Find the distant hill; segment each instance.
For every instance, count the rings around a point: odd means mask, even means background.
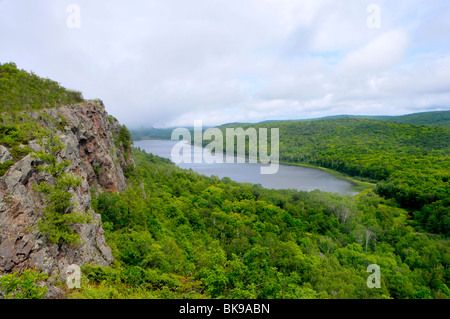
[[[159,139],[171,139],[171,135],[173,130],[173,128],[160,129],[151,127],[149,128],[131,129],[130,131],[132,140],[136,141],[140,140]]]
[[[286,122],[304,122],[320,120],[335,119],[347,118],[368,119],[392,122],[402,124],[408,124],[418,126],[426,126],[450,128],[450,110],[448,111],[438,111],[417,113],[398,116],[377,116],[355,115],[338,115],[309,119],[287,120],[268,120],[253,124],[256,125],[273,123],[277,122],[281,123]],[[159,139],[171,139],[171,134],[174,128],[166,128],[162,129],[150,127],[150,128],[131,129],[132,140]],[[234,122],[232,123],[227,123],[220,126],[221,127],[233,127],[244,126],[248,127],[249,123],[244,123]],[[188,130],[193,131],[192,126]],[[205,130],[208,127],[204,127]]]
[[[434,126],[450,128],[450,111],[434,111],[430,112],[426,112],[416,113],[399,116],[376,116],[354,115],[341,115],[324,117],[318,119],[325,119],[348,118],[355,118],[372,119],[393,122],[397,123],[414,125],[419,126]]]
[[[398,116],[389,116],[351,115],[346,114],[340,115],[329,116],[323,117],[310,119],[290,120],[269,120],[258,123],[260,124],[278,122],[301,121],[310,121],[328,119],[351,118],[373,119],[405,124],[420,126],[436,126],[450,128],[450,110],[446,111],[437,111],[416,113]],[[234,125],[238,123],[228,123],[227,125]]]
[[[132,140],[136,141],[143,140],[150,140],[154,139],[161,140],[170,140],[172,136],[172,133],[175,127],[167,128],[159,128],[150,127],[146,128],[140,128],[130,129],[131,136]],[[194,127],[186,127],[190,132],[193,137],[194,131]],[[204,126],[203,129],[206,129],[210,127]]]
[[[370,118],[388,121],[405,124],[408,124],[420,126],[436,126],[450,128],[450,111],[436,111],[430,112],[417,113],[400,116],[381,116],[367,117]]]

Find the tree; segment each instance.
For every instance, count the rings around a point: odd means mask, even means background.
[[[365,251],[367,255],[368,245],[370,240],[374,235],[374,234],[370,227],[368,227],[367,229],[366,227],[365,236]]]
[[[89,218],[80,213],[74,212],[75,207],[72,201],[73,194],[69,192],[80,185],[81,179],[73,174],[63,172],[72,162],[68,160],[58,162],[58,156],[60,152],[65,146],[58,137],[48,130],[43,130],[39,143],[42,149],[31,156],[45,163],[37,167],[41,171],[50,174],[54,179],[54,185],[49,184],[47,181],[33,185],[33,189],[44,195],[45,206],[42,212],[42,217],[37,224],[38,228],[47,238],[51,242],[55,244],[60,244],[64,243],[75,244],[79,244],[79,235],[73,229],[73,224],[89,222]]]

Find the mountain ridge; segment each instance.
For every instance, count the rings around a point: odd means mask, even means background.
[[[358,115],[344,114],[320,117],[316,118],[304,119],[271,120],[254,123],[257,124],[261,124],[277,122],[293,122],[308,121],[323,120],[345,118],[357,118],[378,120],[387,121],[405,124],[431,126],[440,126],[450,128],[450,110],[445,110],[441,111],[435,111],[412,113],[401,115],[396,116],[382,115]],[[220,125],[221,126],[235,125],[248,124],[249,123],[234,122],[236,123],[228,123]]]
[[[361,115],[354,115],[346,114],[307,119],[270,120],[253,123],[243,122],[237,122],[227,123],[212,127],[225,127],[230,126],[235,127],[245,125],[245,126],[254,125],[274,123],[299,122],[306,122],[322,120],[335,120],[345,118],[365,119],[376,120],[387,122],[392,122],[402,124],[407,124],[417,126],[428,126],[435,127],[450,128],[450,110],[446,111],[435,111],[414,113],[397,116],[377,115],[379,116]],[[130,130],[132,135],[132,140],[151,139],[171,139],[171,133],[175,127],[165,128],[156,128],[152,127],[146,128],[142,127],[140,128],[133,128]],[[193,127],[186,127],[191,131],[193,131]],[[203,129],[210,128],[208,127],[203,127]]]

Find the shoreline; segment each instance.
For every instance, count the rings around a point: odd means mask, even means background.
[[[330,174],[339,179],[344,180],[351,183],[356,191],[360,192],[364,190],[376,187],[376,183],[368,182],[359,180],[353,177],[347,175],[338,171],[335,171],[331,169],[323,167],[305,163],[298,163],[280,162],[279,164],[290,166],[298,166],[312,168],[321,170],[326,172]]]
[[[297,166],[311,168],[321,170],[328,173],[334,177],[348,182],[352,184],[351,189],[354,191],[359,193],[363,191],[368,189],[372,189],[376,187],[376,183],[369,182],[363,181],[340,172],[327,168],[310,164],[304,163],[293,163],[280,161],[279,164],[289,166]],[[134,142],[149,140],[173,141],[169,139],[153,138],[145,138],[147,139],[133,140]],[[236,158],[238,155],[233,154]],[[249,156],[245,156],[246,158],[250,158]],[[206,148],[203,145],[202,148]]]

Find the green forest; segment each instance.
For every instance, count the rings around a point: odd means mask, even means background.
[[[436,235],[421,233],[410,223],[408,212],[369,190],[354,197],[336,195],[318,191],[309,192],[267,190],[257,185],[239,184],[228,179],[211,178],[178,168],[167,160],[133,149],[136,167],[129,175],[130,188],[122,194],[102,193],[95,199],[95,210],[101,214],[108,244],[112,247],[116,261],[112,267],[85,266],[83,270],[89,284],[72,296],[78,298],[132,298],[144,296],[150,298],[279,298],[297,299],[306,298],[450,298],[449,281],[450,249],[446,238]],[[381,289],[367,288],[367,266],[377,264],[381,269]]]
[[[401,207],[408,211],[416,227],[422,231],[450,236],[450,129],[441,127],[417,126],[370,119],[348,118],[338,118],[309,121],[289,121],[254,124],[234,124],[221,127],[224,133],[227,128],[279,128],[280,140],[279,144],[280,162],[288,164],[308,164],[333,170],[361,180],[377,183],[375,193],[387,199],[392,199]]]
[[[371,118],[376,119],[388,121],[398,123],[409,124],[419,126],[428,126],[443,127],[450,128],[450,111],[436,111],[434,112],[427,112],[417,113],[400,116],[375,116]]]
[[[442,127],[415,126],[370,119],[339,118],[326,120],[260,123],[252,127],[280,127],[280,160],[293,165],[307,164],[328,168],[359,179],[376,183],[376,187],[367,189],[352,197],[318,191],[270,190],[257,185],[236,183],[228,178],[207,177],[188,170],[182,170],[169,161],[132,147],[128,130],[124,127],[119,142],[131,148],[136,167],[125,170],[129,188],[122,192],[100,192],[92,190],[92,208],[101,215],[107,243],[112,249],[115,262],[109,267],[86,265],[82,267],[82,284],[80,289],[69,290],[63,282],[57,283],[69,298],[158,298],[323,299],[427,299],[450,298],[449,191],[449,130]],[[11,63],[1,66],[1,92],[0,143],[11,149],[13,160],[3,164],[1,175],[16,161],[32,151],[26,146],[31,140],[42,139],[42,128],[50,119],[42,113],[37,120],[29,118],[29,111],[54,107],[62,103],[72,103],[82,97],[62,88],[56,83],[19,70]],[[0,277],[0,288],[22,286],[21,298],[44,298],[46,288],[34,284],[47,275],[28,270],[20,274],[10,274]],[[57,204],[69,205],[70,196],[56,184],[53,188],[44,184],[38,191],[47,194],[50,204],[41,228],[53,230],[52,220],[61,217]],[[373,263],[381,268],[381,288],[368,288],[368,268]],[[51,166],[56,180],[65,185],[75,185],[77,180],[66,181],[57,165]],[[68,240],[76,246],[76,236],[66,230],[53,240]],[[51,162],[53,158],[42,154],[34,154]],[[56,148],[65,147],[56,141]]]
[[[443,127],[450,128],[450,111],[430,111],[397,116],[375,116],[353,115],[343,115],[324,117],[319,119],[321,119],[353,118],[368,119],[387,121],[396,123],[407,124],[418,126],[424,126]],[[269,122],[275,122],[274,120]]]

